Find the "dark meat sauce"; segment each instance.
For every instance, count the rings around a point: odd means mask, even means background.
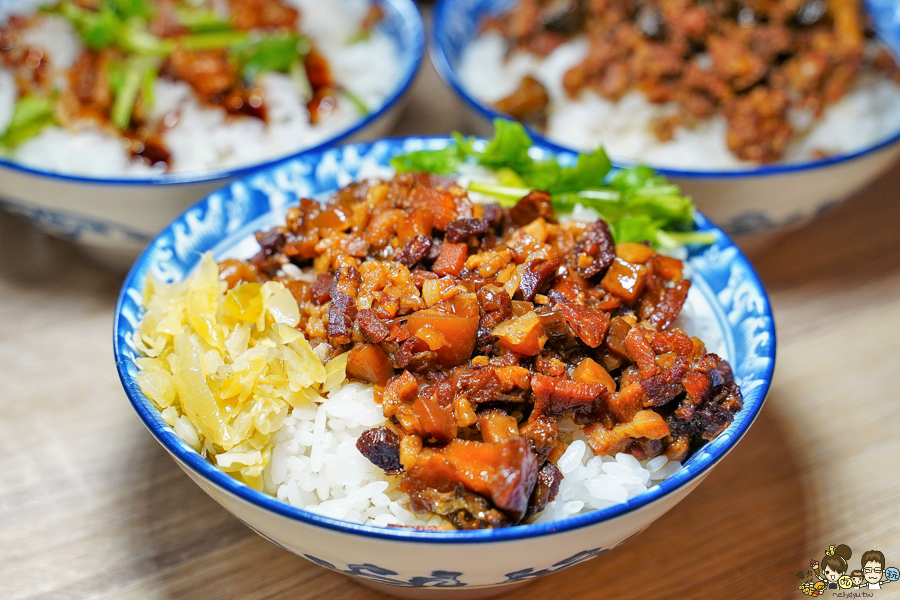
[[[727,120],[726,144],[739,159],[761,163],[778,161],[797,134],[788,116],[792,110],[805,108],[818,118],[827,106],[840,100],[863,70],[874,70],[899,80],[897,66],[884,47],[873,55],[865,48],[874,35],[867,29],[862,1],[852,0],[521,0],[509,14],[487,20],[484,28],[499,31],[509,42],[511,52],[522,49],[544,56],[572,37],[586,35],[591,46],[585,59],[565,74],[562,83],[570,98],[587,88],[614,102],[632,89],[640,91],[651,103],[675,103],[679,112],[654,122],[653,129],[659,141],[671,140],[677,127],[688,126],[718,113]],[[550,100],[541,82],[527,76],[513,94],[497,103],[498,109],[531,126],[545,127]]]
[[[575,419],[596,454],[628,453],[641,460],[664,454],[672,460],[685,460],[693,449],[723,432],[743,405],[727,361],[706,351],[703,342],[672,326],[685,301],[691,283],[683,278],[681,261],[661,255],[645,244],[614,244],[605,221],[557,223],[546,192],[532,192],[507,211],[496,205],[473,204],[463,189],[447,178],[421,174],[355,183],[337,192],[324,206],[307,198],[288,211],[285,225],[256,234],[262,250],[249,261],[227,260],[220,264],[220,277],[232,287],[241,282],[281,280],[300,304],[301,329],[313,345],[327,344],[330,357],[349,351],[347,377],[372,384],[390,425],[366,432],[356,445],[363,455],[390,474],[402,473],[402,489],[410,494],[412,510],[442,514],[459,528],[501,527],[525,522],[554,498],[562,476],[555,464],[573,437],[558,430],[559,419]],[[313,284],[283,276],[287,264],[316,272]]]

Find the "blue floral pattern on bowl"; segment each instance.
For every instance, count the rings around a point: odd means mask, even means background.
[[[114,326],[115,357],[119,374],[132,405],[151,432],[176,459],[210,483],[251,504],[293,520],[341,532],[397,542],[406,540],[451,545],[523,539],[581,528],[637,510],[700,477],[733,447],[757,416],[768,391],[775,359],[775,331],[768,299],[752,267],[729,238],[700,215],[695,216],[697,228],[715,233],[716,242],[710,247],[692,249],[686,263],[697,291],[711,307],[713,326],[722,331],[726,351],[745,396],[744,408],[725,432],[696,452],[680,472],[648,491],[617,505],[557,521],[495,530],[430,532],[360,525],[307,512],[252,489],[213,466],[178,437],[136,385],[134,360],[138,355],[131,338],[142,316],[142,289],[148,274],[164,281],[181,280],[193,270],[204,252],[212,252],[215,258],[248,257],[255,253],[253,232],[283,222],[286,209],[303,197],[321,198],[361,176],[392,176],[389,160],[399,154],[425,148],[444,148],[451,140],[445,137],[414,137],[348,145],[310,153],[240,180],[214,193],[185,212],[151,243],[126,278],[118,303]],[[310,560],[344,573],[405,586],[465,584],[465,573],[397,574],[394,570],[361,561],[339,564],[309,554]],[[550,567],[535,566],[506,574],[507,582],[537,577],[601,554],[610,548],[598,548],[575,555]],[[572,164],[576,155],[544,147],[534,147],[534,156]]]

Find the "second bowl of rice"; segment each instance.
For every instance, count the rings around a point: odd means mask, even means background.
[[[785,125],[796,134],[786,149],[778,145],[777,161],[770,157],[761,164],[745,158],[760,149],[751,147],[760,139],[725,144],[732,127],[720,113],[700,119],[678,112],[687,100],[651,101],[639,85],[616,91],[617,100],[605,96],[616,68],[639,59],[627,57],[607,68],[608,80],[597,77],[577,92],[565,86],[566,79],[603,52],[563,18],[578,2],[537,3],[512,0],[443,1],[436,7],[431,55],[438,72],[470,110],[473,128],[481,134],[491,119],[505,115],[496,104],[527,112],[536,94],[522,96],[526,79],[539,88],[544,104],[543,123],[531,133],[538,139],[557,148],[582,151],[603,143],[616,164],[645,163],[681,186],[713,221],[731,233],[755,233],[799,223],[834,204],[850,198],[895,163],[900,153],[900,86],[889,72],[876,71],[872,65],[886,63],[891,57],[875,40],[866,41],[865,67],[838,101],[833,101],[813,120],[814,111],[802,107],[789,109]],[[529,46],[506,39],[495,25],[485,30],[485,23],[496,23],[506,14],[522,6],[516,18],[529,13],[527,7],[560,13]],[[638,50],[658,51],[666,42],[663,12],[649,7],[635,15],[636,27],[645,27],[648,18],[664,30]],[[700,52],[686,62],[688,72],[673,79],[712,77],[710,52]],[[647,59],[646,70],[664,69],[663,56]],[[762,136],[762,147],[776,139],[781,133],[774,129]],[[738,24],[745,18],[753,21],[753,10],[747,7],[734,18]],[[801,2],[803,11],[823,8],[825,2]],[[816,14],[819,25],[832,17],[823,10]],[[630,3],[613,3],[612,14],[617,14]],[[523,27],[521,19],[502,25],[508,28]],[[765,17],[760,19],[759,31],[767,34]],[[683,10],[706,10],[688,2]],[[658,138],[660,129],[665,129],[667,142]],[[666,76],[661,76],[662,90],[665,94]],[[518,94],[518,105],[508,102]],[[699,92],[691,99],[704,98]]]
[[[326,3],[307,0],[288,0],[276,4],[284,17],[276,30],[264,21],[265,5],[246,0],[225,3],[223,13],[185,3],[163,3],[149,16],[125,18],[101,2],[95,14],[70,3],[23,1],[5,3],[0,11],[0,36],[4,45],[0,79],[0,204],[51,234],[73,241],[98,260],[125,270],[157,232],[194,201],[240,175],[305,151],[348,139],[375,139],[388,131],[402,112],[404,97],[415,76],[424,53],[424,30],[419,11],[411,0],[338,0]],[[95,15],[113,15],[126,35],[136,28],[147,48],[128,54],[137,42],[126,39],[101,47],[88,27]],[[166,11],[174,11],[172,31],[164,30]],[[138,73],[131,97],[125,93],[131,73]],[[134,115],[117,109],[134,101]]]

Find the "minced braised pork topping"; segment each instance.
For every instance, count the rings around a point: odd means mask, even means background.
[[[826,107],[840,100],[863,70],[878,70],[890,77],[899,77],[894,60],[884,48],[870,54],[865,45],[874,37],[866,26],[863,3],[858,0],[520,0],[512,12],[486,22],[486,28],[499,31],[509,42],[511,50],[522,49],[544,56],[572,37],[586,35],[591,46],[585,59],[564,75],[562,85],[572,98],[586,88],[614,102],[631,90],[639,90],[651,103],[675,103],[680,110],[654,124],[654,132],[662,142],[672,139],[677,128],[720,113],[728,122],[726,143],[739,159],[763,163],[778,161],[797,132],[789,117],[792,110],[804,109],[818,118]],[[542,83],[527,76],[514,94],[496,104],[501,111],[538,128],[546,122],[550,99]]]
[[[287,212],[286,224],[256,234],[262,250],[249,261],[226,260],[220,264],[220,276],[232,287],[240,283],[278,279],[291,291],[301,310],[299,327],[314,347],[326,343],[329,357],[348,352],[347,377],[372,384],[390,425],[365,432],[356,444],[362,454],[389,474],[400,474],[414,511],[439,513],[461,528],[501,527],[524,522],[554,498],[563,475],[554,465],[572,439],[574,421],[595,453],[605,455],[626,452],[641,460],[663,454],[672,460],[684,460],[694,448],[723,432],[743,405],[728,363],[674,325],[690,288],[680,260],[660,255],[645,243],[615,244],[606,223],[558,222],[545,192],[534,191],[506,210],[495,204],[476,204],[448,177],[407,173],[388,181],[372,180],[348,185],[323,205],[307,198]]]

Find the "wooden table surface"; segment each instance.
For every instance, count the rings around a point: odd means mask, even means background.
[[[866,549],[882,550],[891,566],[900,564],[900,237],[900,164],[864,193],[802,228],[755,243],[748,253],[768,290],[775,308],[779,346],[775,380],[765,408],[746,437],[697,490],[641,535],[603,557],[537,581],[515,594],[516,598],[799,598],[797,574],[831,544],[847,543],[853,550],[852,569]],[[0,599],[76,598],[361,599],[381,596],[270,544],[232,517],[186,477],[140,423],[126,399],[114,369],[111,346],[112,313],[122,277],[93,264],[63,242],[45,236],[18,218],[0,213]],[[462,111],[426,64],[413,91],[412,101],[395,134],[442,133],[464,126]],[[880,598],[900,597],[898,583],[874,594]]]

